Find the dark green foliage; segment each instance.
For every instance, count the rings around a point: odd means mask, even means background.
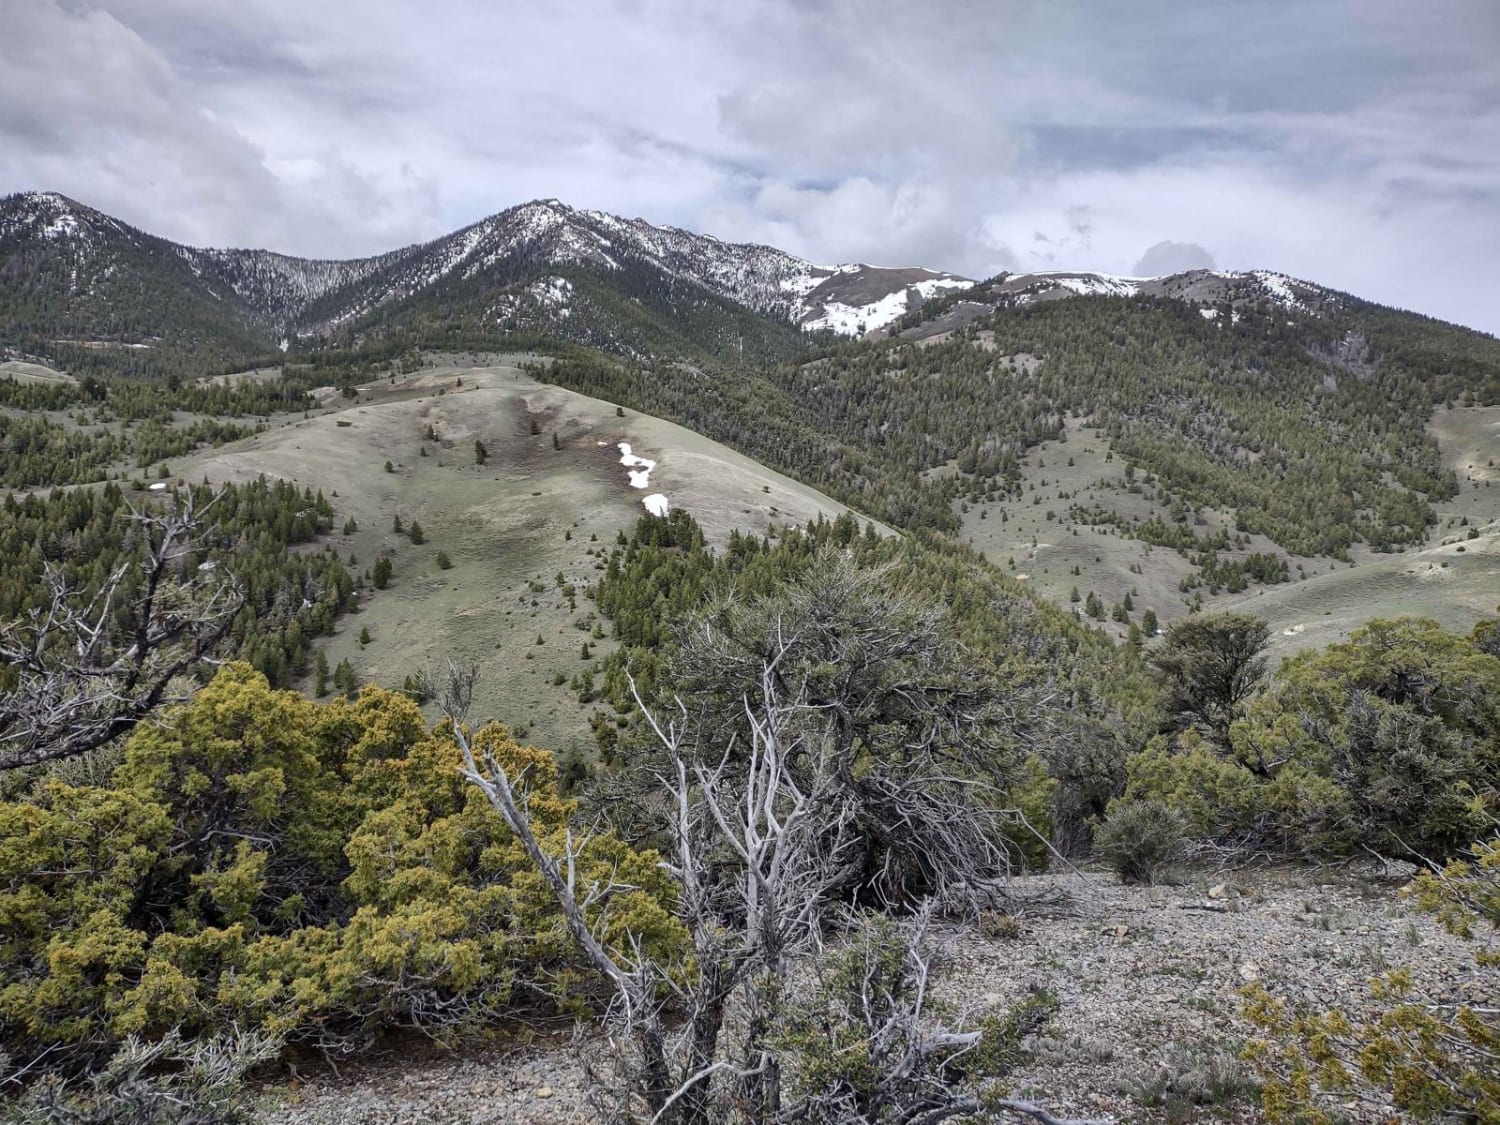
[[[353,580],[332,551],[290,551],[290,547],[312,544],[333,526],[333,510],[325,498],[283,480],[225,486],[210,505],[213,490],[198,485],[192,490],[207,521],[203,540],[208,549],[184,560],[184,565],[230,570],[244,588],[246,599],[229,632],[228,647],[281,687],[306,672],[310,639],[328,633],[353,596]],[[139,546],[128,539],[130,527],[125,495],[115,484],[100,488],[6,498],[0,509],[0,620],[14,620],[39,604],[45,592],[40,580],[44,563],[54,562],[84,595],[100,588],[107,575]]]
[[[435,557],[436,565],[442,570],[446,570],[451,568],[453,564],[451,559],[445,551],[440,550]]]
[[[425,534],[419,522],[414,518],[408,532],[410,540],[413,545],[421,545],[425,540]]]
[[[665,518],[643,517],[625,547],[612,552],[595,599],[620,646],[603,660],[602,683],[591,676],[577,686],[592,699],[595,692],[621,716],[635,712],[625,672],[627,668],[649,700],[653,696],[676,637],[676,623],[696,612],[705,600],[770,598],[800,580],[814,560],[831,549],[845,554],[884,588],[919,592],[950,608],[947,618],[960,643],[995,670],[991,674],[1014,691],[1051,681],[1068,708],[1035,714],[1042,723],[1060,722],[1071,730],[1070,737],[1056,740],[1042,770],[1057,782],[1048,797],[1045,778],[1021,769],[1014,798],[1041,802],[1026,809],[1035,826],[1069,849],[1087,844],[1086,819],[1103,814],[1105,804],[1124,787],[1124,753],[1144,740],[1159,721],[1154,688],[1134,653],[1116,650],[1103,635],[1078,624],[1068,612],[1043,601],[967,549],[944,539],[879,537],[848,516],[816,522],[771,542],[734,534],[722,554],[709,553],[692,518],[676,510]],[[618,731],[611,722],[594,724],[605,760],[622,754]]]
[[[1276,712],[1294,716],[1301,736],[1284,750],[1295,760],[1316,764],[1348,795],[1351,823],[1360,840],[1385,855],[1444,862],[1457,856],[1491,827],[1500,808],[1500,662],[1466,638],[1447,633],[1432,622],[1410,618],[1393,621],[1374,621],[1354,633],[1348,642],[1293,658],[1279,671],[1275,693],[1266,696],[1241,735],[1241,746],[1274,745]]]
[[[488,454],[484,443],[480,440],[476,439],[474,446],[475,460],[476,464],[482,465],[486,462]]]
[[[1164,709],[1179,728],[1196,726],[1227,747],[1229,726],[1240,715],[1243,704],[1258,687],[1266,672],[1269,631],[1264,621],[1247,613],[1194,614],[1171,626],[1161,646],[1148,658],[1161,676],[1165,688]]]
[[[1283,663],[1269,688],[1239,708],[1244,716],[1229,724],[1226,742],[1208,743],[1192,728],[1171,740],[1159,737],[1129,759],[1127,801],[1162,800],[1183,814],[1192,835],[1234,845],[1313,856],[1370,851],[1393,858],[1441,863],[1453,858],[1489,828],[1500,809],[1500,663],[1468,638],[1446,633],[1432,621],[1409,619],[1374,621],[1325,651],[1300,653]]]
[[[372,575],[372,581],[375,588],[382,591],[389,585],[392,575],[392,565],[389,556],[381,555],[375,562]]]

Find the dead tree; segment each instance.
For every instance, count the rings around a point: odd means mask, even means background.
[[[617,1049],[628,1057],[626,1086],[614,1106],[621,1118],[661,1125],[703,1125],[738,1120],[754,1125],[939,1122],[960,1115],[1058,1120],[1030,1103],[958,1092],[944,1080],[982,1039],[978,1030],[944,1028],[926,1011],[926,965],[919,929],[905,928],[905,956],[921,967],[924,985],[879,1010],[849,1013],[857,1036],[882,1035],[901,1046],[878,1056],[883,1070],[873,1079],[883,1092],[870,1114],[849,1116],[850,1101],[836,1090],[804,1090],[795,1053],[778,1045],[794,1007],[798,970],[823,944],[840,911],[832,894],[863,855],[857,804],[837,775],[843,766],[824,727],[806,721],[810,705],[805,681],[788,692],[774,657],[763,665],[757,686],[742,695],[745,743],[700,744],[685,706],[668,718],[640,705],[664,753],[657,781],[670,817],[668,870],[678,886],[677,915],[692,940],[692,966],[658,964],[641,947],[611,948],[600,937],[613,886],[579,884],[577,861],[584,843],[569,833],[562,855],[548,854],[532,830],[522,791],[491,754],[479,759],[463,724],[473,686],[473,670],[453,669],[445,702],[465,763],[465,776],[486,795],[553,891],[568,931],[584,957],[613,991],[606,1024]]]
[[[117,566],[96,592],[73,589],[60,568],[48,562],[42,575],[47,591],[46,604],[0,630],[0,660],[12,681],[0,697],[0,771],[81,755],[114,740],[167,700],[170,682],[216,653],[244,600],[237,581],[212,569],[183,573],[193,541],[202,529],[205,514],[189,494],[167,511],[131,512],[140,537],[138,557]]]

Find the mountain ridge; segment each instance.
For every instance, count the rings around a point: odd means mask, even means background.
[[[1147,279],[1080,270],[1004,273],[980,282],[923,266],[819,265],[767,244],[731,242],[684,229],[570,206],[550,197],[518,204],[431,240],[358,259],[307,258],[265,249],[192,247],[159,238],[58,192],[23,192],[0,198],[0,348],[77,367],[108,365],[128,373],[158,374],[167,369],[228,369],[291,351],[433,344],[474,347],[502,341],[575,342],[637,359],[676,355],[754,362],[784,360],[802,348],[809,334],[932,338],[1007,309],[1081,296],[1171,297],[1196,305],[1204,319],[1235,323],[1245,305],[1263,301],[1292,313],[1330,316],[1359,299],[1276,271],[1192,271]]]
[[[194,335],[171,316],[149,310],[150,295],[180,307],[212,301],[227,332],[259,336],[262,351],[366,334],[375,320],[411,318],[413,303],[462,309],[470,331],[548,332],[608,345],[613,324],[601,332],[570,331],[576,297],[597,318],[611,299],[579,292],[598,281],[640,304],[649,294],[669,320],[683,301],[693,306],[728,301],[758,316],[794,327],[850,334],[882,326],[943,289],[967,289],[972,280],[925,267],[880,267],[857,263],[823,267],[768,245],[730,242],[683,229],[571,207],[553,198],[518,204],[428,241],[361,258],[319,260],[265,249],[193,247],[162,239],[57,192],[26,192],[0,198],[0,286],[26,290],[28,321],[55,321],[64,341],[75,333],[132,343]],[[123,323],[97,314],[99,306],[132,306]],[[621,327],[622,351],[640,352]]]

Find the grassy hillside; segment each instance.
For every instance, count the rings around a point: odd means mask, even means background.
[[[517,365],[530,357],[515,356],[483,366],[443,364],[365,384],[355,400],[330,395],[326,410],[173,466],[189,479],[219,482],[253,479],[262,473],[325,492],[336,509],[335,533],[352,517],[358,530],[332,536],[342,559],[355,555],[354,573],[365,574],[383,553],[390,556],[394,577],[324,643],[328,663],[349,659],[359,679],[395,686],[423,668],[437,674],[447,659],[479,661],[482,672],[478,709],[559,750],[592,745],[583,708],[556,676],[569,677],[609,653],[610,642],[593,637],[594,607],[585,594],[621,531],[629,531],[644,511],[642,497],[659,493],[697,518],[711,542],[721,545],[735,528],[755,533],[843,513],[846,507],[681,426],[535,381]],[[658,463],[645,490],[631,488],[617,442]],[[416,520],[425,542],[414,546],[408,531]],[[476,464],[475,441],[485,444],[486,461]],[[397,515],[408,532],[392,530]],[[439,568],[440,550],[453,565]],[[595,656],[581,659],[585,641]]]
[[[1283,653],[1337,642],[1370,618],[1414,614],[1433,618],[1452,630],[1466,631],[1500,604],[1500,471],[1491,462],[1500,462],[1500,407],[1445,407],[1436,411],[1429,429],[1441,452],[1442,463],[1459,481],[1457,496],[1435,505],[1436,523],[1423,543],[1392,554],[1356,547],[1347,561],[1290,554],[1263,536],[1250,536],[1246,546],[1221,553],[1230,561],[1260,552],[1286,561],[1289,581],[1233,593],[1181,588],[1193,582],[1197,569],[1184,554],[1122,534],[1118,527],[1077,521],[1069,514],[1075,505],[1102,506],[1128,520],[1172,519],[1152,487],[1127,480],[1125,459],[1113,454],[1106,434],[1074,420],[1067,425],[1065,441],[1044,443],[1022,458],[1019,499],[956,506],[963,520],[960,538],[1055,602],[1081,609],[1070,595],[1096,593],[1107,612],[1130,594],[1136,622],[1150,608],[1164,625],[1185,615],[1200,597],[1204,609],[1234,608],[1264,616],[1272,626],[1274,650]],[[1202,536],[1233,527],[1233,511],[1201,509],[1195,531]],[[1101,625],[1124,637],[1127,626],[1107,616]]]

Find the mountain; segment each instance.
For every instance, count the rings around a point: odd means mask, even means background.
[[[666,352],[765,359],[789,355],[801,345],[799,329],[855,334],[882,328],[939,293],[968,289],[972,281],[935,270],[848,265],[821,267],[769,246],[725,242],[709,236],[543,200],[516,206],[437,239],[368,258],[343,261],[305,259],[261,250],[192,248],[158,238],[60,194],[23,193],[0,199],[0,346],[76,364],[94,361],[147,370],[170,361],[229,365],[292,349],[376,341],[405,334],[418,341],[484,344],[508,337],[572,340],[642,358]]]
[[[1053,271],[1018,274],[1005,273],[966,288],[938,295],[939,299],[913,308],[905,316],[886,322],[879,334],[923,340],[965,326],[993,315],[997,309],[1013,309],[1076,297],[1171,297],[1196,306],[1207,321],[1223,316],[1236,323],[1242,308],[1265,303],[1274,308],[1326,317],[1361,303],[1346,294],[1271,270],[1233,271],[1194,270],[1160,277],[1132,277],[1085,271]]]

